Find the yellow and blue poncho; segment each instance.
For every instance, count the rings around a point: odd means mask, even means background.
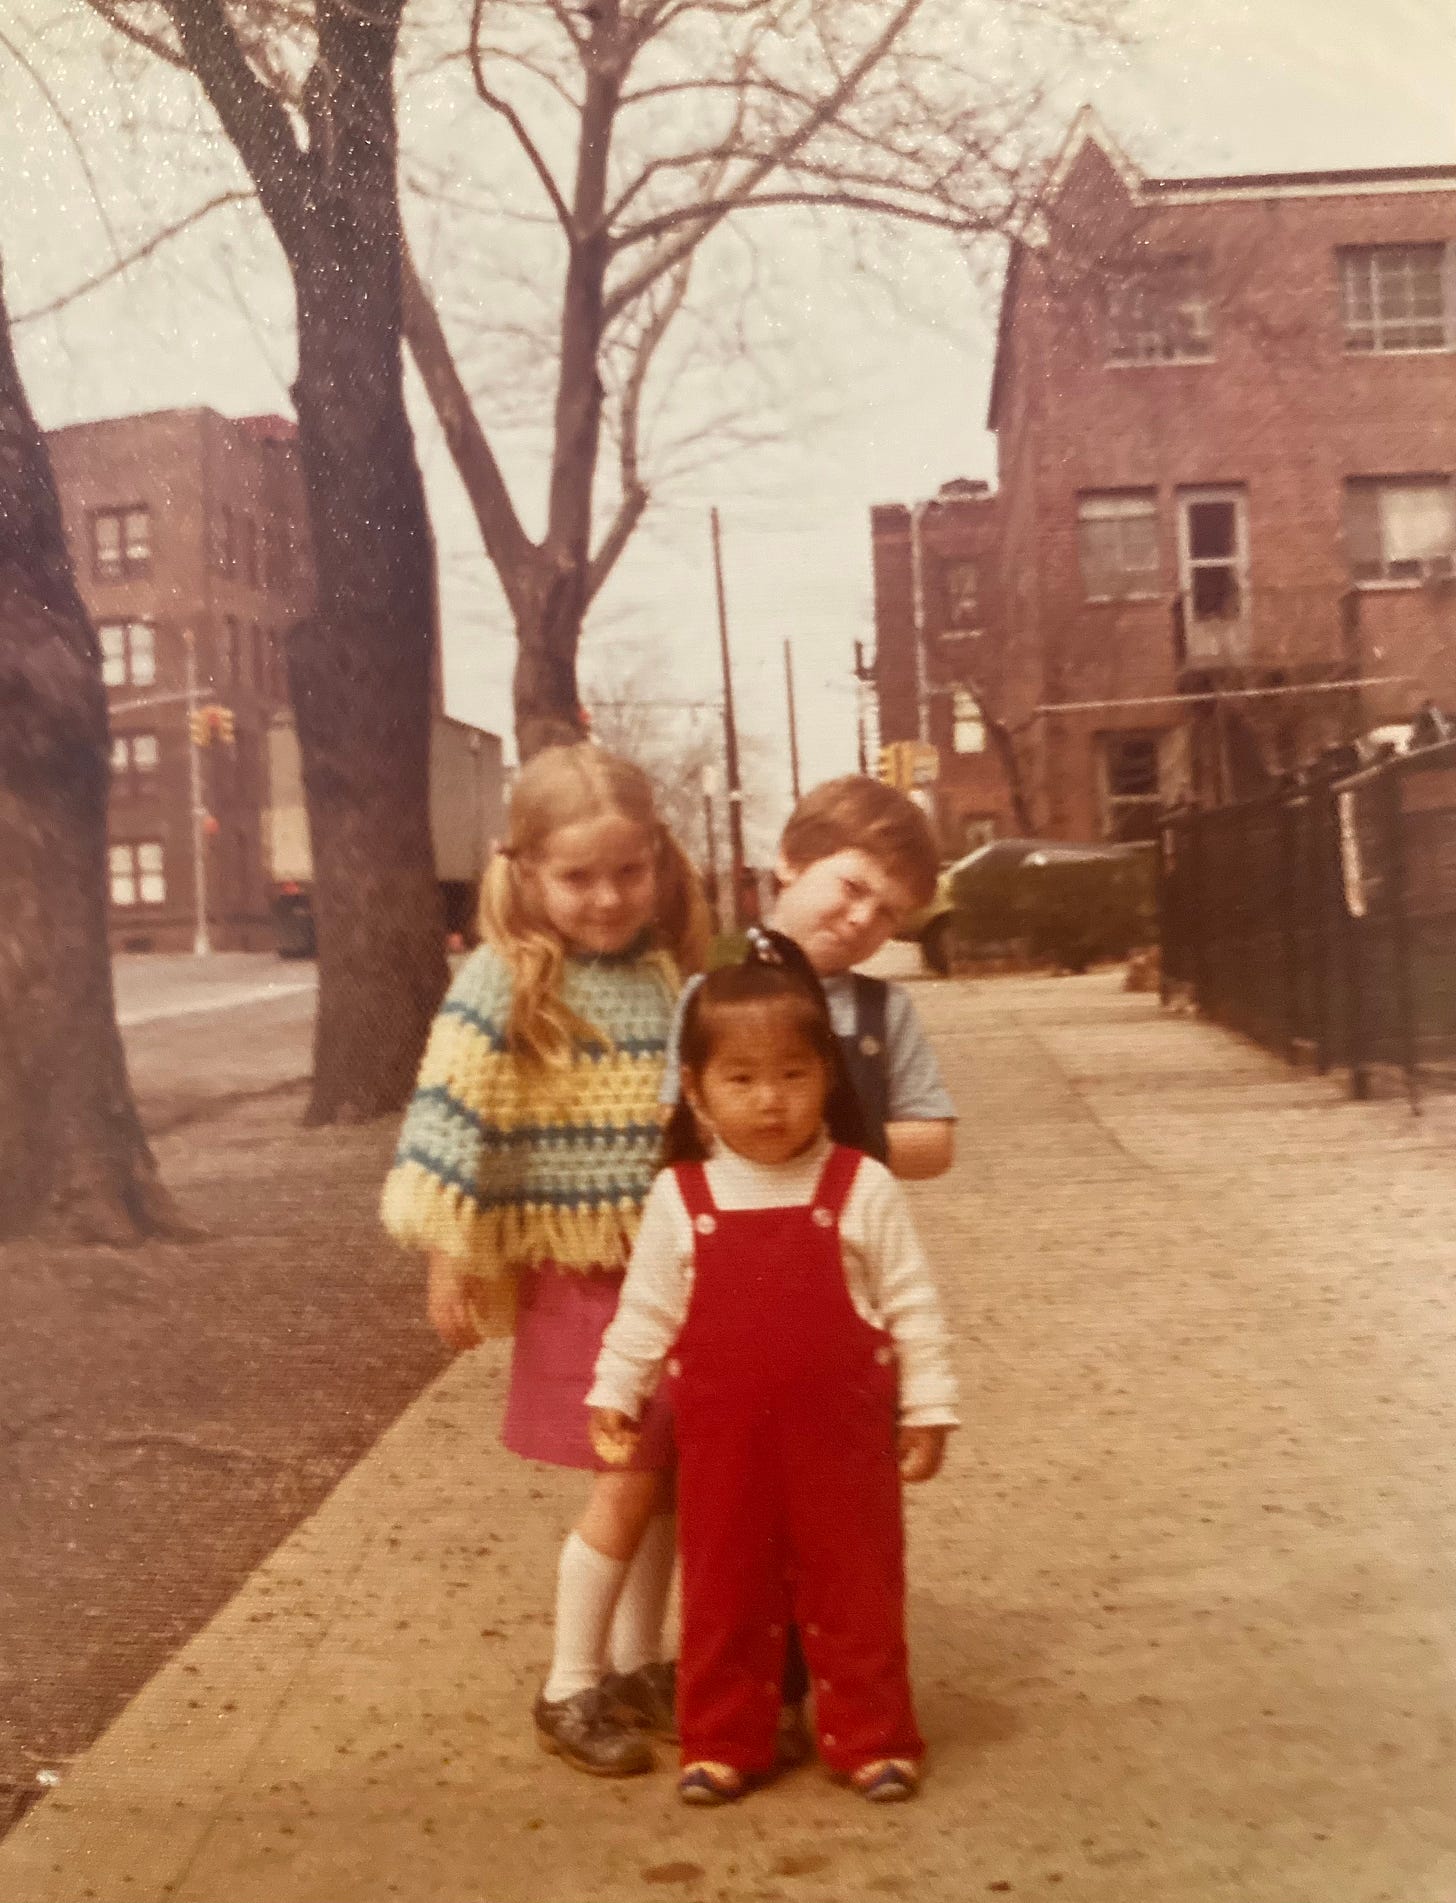
[[[676,985],[670,961],[660,953],[567,957],[559,991],[574,1016],[601,1032],[600,1040],[578,1037],[565,1063],[541,1064],[517,1056],[505,1044],[513,978],[499,954],[482,946],[461,966],[435,1020],[382,1199],[382,1221],[398,1242],[459,1260],[482,1278],[543,1261],[581,1271],[624,1267],[657,1163],[661,1129],[657,1102]]]

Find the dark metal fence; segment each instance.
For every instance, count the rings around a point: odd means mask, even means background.
[[[1353,1095],[1367,1097],[1381,1074],[1402,1076],[1414,1107],[1423,1087],[1456,1087],[1456,740],[1390,758],[1344,777],[1325,776],[1229,807],[1167,813],[1160,829],[1160,900],[1163,999],[1190,993],[1200,1011],[1295,1061],[1348,1069]]]

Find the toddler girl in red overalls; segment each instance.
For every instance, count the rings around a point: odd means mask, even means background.
[[[761,934],[744,964],[713,972],[692,995],[680,1029],[684,1098],[668,1130],[666,1170],[650,1192],[615,1318],[606,1334],[589,1400],[597,1442],[629,1458],[636,1422],[661,1373],[675,1413],[684,1616],[677,1685],[685,1802],[729,1802],[774,1768],[786,1627],[799,1624],[812,1674],[820,1754],[829,1768],[875,1802],[913,1796],[924,1751],[911,1704],[905,1644],[901,1480],[927,1480],[939,1469],[956,1398],[940,1304],[899,1187],[882,1165],[829,1137],[854,1115],[854,1096],[817,982]]]

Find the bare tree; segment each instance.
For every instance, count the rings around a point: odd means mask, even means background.
[[[137,1114],[116,1021],[107,932],[108,721],[98,642],[75,585],[50,460],[18,375],[0,281],[0,1235],[42,1225],[81,1239],[123,1243],[149,1234],[186,1232],[161,1183]]]
[[[528,535],[496,438],[487,426],[421,271],[405,262],[405,332],[507,598],[516,626],[515,721],[521,753],[581,732],[576,657],[584,617],[649,505],[643,441],[650,394],[703,270],[703,250],[717,233],[772,214],[818,219],[830,211],[964,236],[1009,231],[1023,218],[1040,172],[1036,133],[1046,85],[1017,76],[1018,64],[1057,37],[1105,32],[1110,9],[1096,0],[970,7],[962,0],[597,0],[580,8],[559,0],[472,0],[466,62],[477,99],[507,137],[540,210],[523,214],[519,188],[511,198],[512,234],[535,247],[555,241],[536,277],[552,291],[549,469],[542,533]],[[609,495],[601,466],[604,441],[615,443],[615,484]],[[593,513],[605,499],[605,525],[598,532]]]
[[[296,302],[298,365],[293,391],[312,535],[316,598],[313,614],[289,642],[288,660],[313,845],[320,981],[309,1121],[368,1116],[397,1107],[408,1094],[429,1021],[445,982],[443,919],[434,878],[428,820],[428,750],[437,616],[433,543],[403,393],[395,65],[404,0],[297,0],[91,0],[95,8],[128,38],[195,76],[244,168],[291,272]]]

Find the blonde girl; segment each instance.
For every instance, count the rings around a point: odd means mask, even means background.
[[[652,1768],[648,1732],[672,1735],[672,1669],[660,1661],[662,1620],[673,1563],[672,1448],[665,1413],[649,1419],[630,1468],[610,1471],[590,1445],[585,1398],[655,1167],[660,1135],[657,1099],[673,1005],[683,975],[702,966],[708,932],[707,913],[693,868],[656,814],[650,783],[637,767],[591,745],[547,749],[524,766],[511,798],[508,837],[488,868],[479,909],[484,944],[461,965],[434,1024],[382,1201],[383,1222],[398,1240],[428,1253],[428,1316],[447,1346],[462,1350],[515,1324],[503,1441],[518,1456],[593,1473],[587,1505],[560,1554],[553,1661],[533,1714],[540,1743],[583,1771],[617,1777]]]

